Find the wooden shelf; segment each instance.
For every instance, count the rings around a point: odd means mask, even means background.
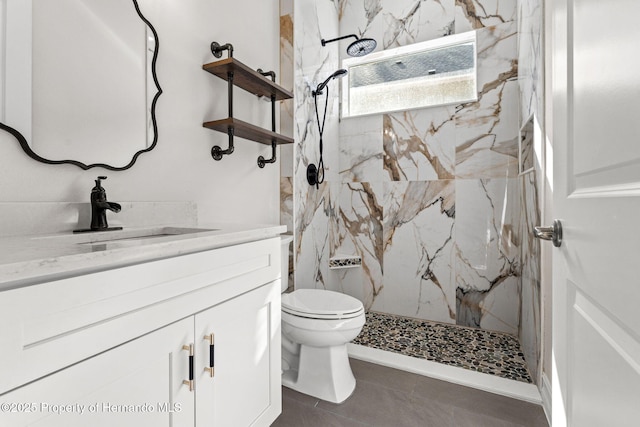
[[[233,86],[236,86],[252,94],[270,99],[272,115],[272,125],[275,129],[275,102],[293,98],[293,94],[275,83],[261,73],[230,57],[222,60],[202,65],[204,70],[228,82],[229,110],[229,117],[220,120],[205,122],[203,126],[210,129],[227,134],[229,141],[229,147],[223,150],[220,146],[214,146],[210,152],[214,160],[221,160],[223,156],[232,154],[234,150],[234,138],[238,137],[271,146],[272,150],[271,158],[266,159],[262,156],[258,157],[257,163],[260,168],[264,168],[266,164],[276,163],[276,145],[294,143],[293,139],[237,119],[233,117]],[[212,45],[212,52],[217,56],[213,48],[219,46],[215,41]],[[232,52],[232,46],[228,44],[222,47],[227,48]],[[271,72],[269,74],[276,75]]]
[[[234,58],[229,58],[222,60],[202,65],[204,70],[228,82],[228,73],[232,72],[234,76],[233,80],[233,84],[255,95],[268,97],[275,96],[275,100],[283,100],[293,98],[293,94],[259,73]]]
[[[235,136],[267,145],[271,145],[274,141],[277,145],[284,144],[289,144],[295,142],[292,138],[284,136],[240,120],[236,118],[226,118],[219,120],[202,123],[204,127],[227,134],[229,129],[234,129],[234,136]]]

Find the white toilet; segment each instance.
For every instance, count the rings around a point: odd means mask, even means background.
[[[347,343],[355,338],[360,332],[365,322],[364,307],[360,301],[348,295],[331,291],[316,289],[300,289],[282,296],[282,384],[292,389],[334,403],[341,403],[352,394],[356,383],[348,360]],[[283,257],[283,291],[287,289],[285,270],[288,275],[288,247],[291,237],[284,237],[282,241]]]

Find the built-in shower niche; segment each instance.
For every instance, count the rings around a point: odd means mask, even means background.
[[[532,114],[520,130],[519,147],[519,173],[523,174],[534,170],[534,117]]]
[[[329,269],[335,269],[356,268],[361,267],[362,263],[362,258],[359,256],[341,255],[337,255],[330,258],[329,263]]]

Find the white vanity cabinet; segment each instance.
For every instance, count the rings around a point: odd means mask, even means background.
[[[188,354],[182,348],[181,343],[193,342],[193,319],[185,319],[38,380],[0,397],[0,403],[11,406],[0,411],[0,426],[43,426],[76,427],[117,425],[122,426],[178,426],[194,424],[195,412],[192,393],[182,383],[182,379],[188,376]]]
[[[271,285],[257,289],[195,316],[196,348],[196,426],[269,426],[281,412],[281,376],[280,317],[280,287]],[[213,378],[207,368],[210,363],[209,338],[212,334],[214,341],[214,371]]]
[[[273,238],[71,277],[0,292],[0,426],[74,426],[269,426],[281,411],[280,364],[280,331],[279,238]],[[211,360],[210,335],[213,339],[213,378],[208,370]],[[191,374],[193,389],[187,384]],[[190,361],[190,344],[194,355]]]

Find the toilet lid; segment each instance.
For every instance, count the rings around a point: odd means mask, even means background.
[[[362,303],[357,299],[345,294],[331,291],[316,289],[300,289],[288,294],[282,294],[282,307],[283,311],[293,315],[304,317],[326,319],[339,319],[356,317],[361,314],[364,310]]]

